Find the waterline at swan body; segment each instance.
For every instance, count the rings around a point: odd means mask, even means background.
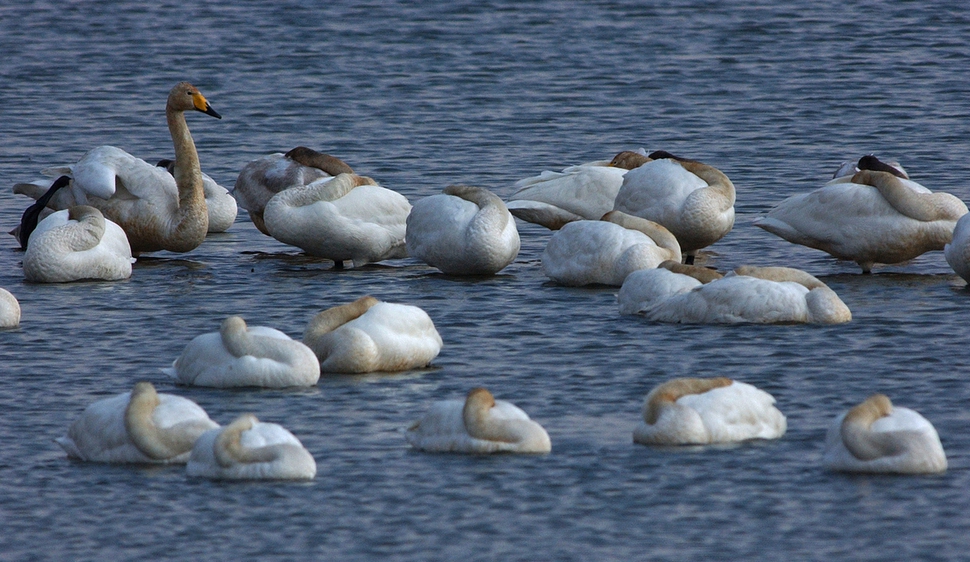
[[[203,434],[195,443],[186,467],[187,476],[223,480],[312,480],[316,474],[316,463],[312,456],[294,435],[278,424],[261,422],[252,414],[244,414],[226,427],[211,430]]]
[[[192,400],[169,394],[158,393],[150,383],[138,382],[132,391],[97,401],[89,405],[68,430],[67,434],[55,440],[70,457],[85,461],[109,463],[156,463],[160,464],[185,463],[196,440],[205,432],[219,426]]]
[[[489,391],[483,388],[478,388],[471,391],[465,400],[454,399],[435,402],[428,413],[407,430],[406,439],[416,449],[431,452],[446,452],[472,454],[503,453],[547,453],[551,451],[551,441],[542,426],[530,419],[526,413],[512,403],[495,399]]]

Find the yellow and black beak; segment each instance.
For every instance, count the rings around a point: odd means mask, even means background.
[[[222,118],[220,114],[213,109],[201,93],[193,94],[193,104],[196,110],[219,119]]]

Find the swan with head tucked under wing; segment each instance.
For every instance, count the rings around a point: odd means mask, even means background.
[[[0,288],[0,329],[19,327],[21,316],[21,309],[18,301],[15,296],[6,289]]]
[[[337,268],[342,267],[345,260],[352,260],[355,267],[390,259],[408,257],[405,244],[406,222],[412,206],[403,195],[380,186],[371,178],[349,173],[319,180],[304,186],[285,189],[271,198],[264,208],[263,218],[268,232],[278,241],[302,248],[308,255],[326,258],[334,261]]]
[[[126,279],[131,276],[134,259],[125,233],[118,225],[107,219],[94,207],[82,205],[52,213],[39,223],[30,235],[23,259],[23,271],[27,281],[45,283],[58,283],[85,280],[105,280],[112,281]]]
[[[956,223],[969,210],[963,202],[949,193],[933,192],[910,180],[901,167],[889,165],[870,155],[860,159],[857,172],[846,166],[840,168],[846,175],[838,176],[818,190],[786,198],[764,217],[755,220],[754,224],[790,242],[824,251],[837,258],[857,262],[865,273],[870,273],[874,264],[892,264],[906,261],[933,250],[941,250],[951,241]]]
[[[509,197],[506,205],[510,213],[521,220],[541,225],[552,230],[558,230],[567,223],[579,220],[598,220],[613,208],[615,198],[623,182],[623,178],[630,168],[625,167],[628,159],[620,159],[621,152],[612,162],[597,161],[565,168],[560,172],[544,171],[538,176],[523,179],[515,183],[517,191]]]
[[[85,461],[109,463],[186,463],[192,448],[199,436],[218,425],[210,419],[204,410],[191,400],[170,394],[158,393],[150,382],[138,382],[131,391],[91,403],[70,427],[66,435],[55,440],[70,457]]]
[[[723,276],[701,267],[665,262],[655,269],[637,271],[629,275],[617,295],[621,315],[642,313],[650,320],[663,322],[720,324],[743,323],[801,323],[834,324],[851,321],[851,312],[834,291],[818,279],[803,271],[791,268],[742,266]]]
[[[422,309],[414,306],[382,302],[370,296],[365,296],[351,303],[331,308],[317,314],[309,323],[303,335],[303,341],[319,358],[321,371],[325,373],[347,373],[392,372],[425,367],[438,355],[442,346],[442,340],[431,319]]]
[[[665,260],[681,261],[680,248],[676,239],[666,228],[654,222],[612,210],[599,221],[580,220],[567,224],[551,236],[541,257],[542,269],[547,276],[556,283],[569,286],[581,286],[595,284],[618,286],[622,285],[626,276],[636,270],[656,267]]]
[[[454,399],[436,402],[424,417],[410,426],[406,434],[407,441],[416,449],[432,452],[448,452],[472,454],[503,453],[547,453],[551,451],[551,440],[543,427],[529,418],[525,412],[509,402],[495,399],[489,391],[483,388],[476,388],[469,392],[465,400]]]
[[[732,230],[734,223],[735,187],[729,178],[721,171],[707,164],[674,156],[664,151],[657,151],[642,159],[643,163],[625,174],[622,186],[616,196],[613,209],[656,222],[668,229],[677,239],[688,263],[692,263],[697,250],[712,245]]]
[[[685,378],[673,379],[654,388],[646,397],[642,412],[643,420],[634,430],[633,439],[635,443],[651,445],[700,445],[735,442],[753,439],[777,439],[785,434],[787,427],[786,417],[775,407],[775,400],[770,394],[751,385],[723,377],[709,379],[699,378]]]
[[[219,332],[202,334],[194,338],[170,367],[162,370],[181,384],[221,388],[250,387],[281,388],[297,386],[312,386],[318,382],[320,374],[319,364],[312,350],[302,343],[273,328],[258,326],[249,327],[241,317],[232,316],[222,322]]]
[[[186,468],[187,476],[222,480],[312,480],[316,474],[316,463],[312,456],[294,435],[278,424],[261,422],[252,414],[244,414],[224,428],[213,429],[200,436],[192,450]]]
[[[225,232],[234,223],[238,210],[237,202],[227,189],[219,184],[204,172],[202,174],[203,187],[208,219],[208,233],[216,233]],[[175,160],[169,159],[161,159],[156,165],[167,170],[174,178],[175,170]]]
[[[299,145],[286,153],[273,153],[248,162],[239,173],[232,192],[240,207],[248,211],[250,217],[257,229],[267,235],[271,235],[264,224],[263,213],[266,205],[277,193],[292,187],[302,187],[320,179],[333,177],[343,173],[353,173],[353,169],[340,159]]]
[[[895,407],[886,395],[876,394],[837,417],[827,433],[823,463],[829,470],[851,472],[916,474],[945,472],[948,463],[938,433],[931,423],[918,413],[908,408]]]
[[[514,219],[500,198],[484,188],[460,185],[453,185],[445,188],[442,194],[430,196],[416,202],[407,219],[406,244],[408,254],[450,275],[490,275],[496,273],[514,261],[520,249],[520,240]]]
[[[211,107],[199,90],[187,82],[181,82],[170,91],[166,106],[166,115],[175,150],[176,164],[174,177],[166,171],[113,146],[102,146],[91,150],[73,165],[45,170],[48,175],[67,175],[71,177],[70,193],[52,198],[51,203],[72,205],[90,205],[100,210],[106,218],[118,224],[126,232],[132,252],[136,254],[160,250],[187,252],[202,244],[208,229],[208,215],[205,203],[202,177],[198,154],[185,120],[185,111],[198,111],[214,117],[221,118]]]

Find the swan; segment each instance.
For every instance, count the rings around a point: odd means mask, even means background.
[[[510,213],[521,220],[538,224],[552,230],[558,230],[567,223],[579,220],[597,220],[613,208],[614,200],[623,182],[623,178],[628,169],[619,166],[615,157],[613,162],[597,161],[565,168],[560,172],[544,171],[538,176],[522,179],[515,183],[516,191],[509,198],[506,204]]]
[[[81,205],[53,213],[39,223],[29,237],[29,242],[23,258],[23,269],[26,280],[33,282],[55,283],[94,279],[114,281],[131,277],[134,259],[125,233],[120,226],[105,218],[99,210],[93,207]]]
[[[968,212],[967,205],[952,195],[940,192],[934,193],[907,178],[906,174],[870,155],[859,160],[859,172],[834,178],[819,190],[786,198],[765,216],[755,220],[754,224],[790,242],[822,250],[838,258],[857,262],[865,273],[870,273],[874,264],[894,264],[914,258],[928,251],[941,250],[951,241],[956,221]]]
[[[198,438],[192,450],[186,468],[187,476],[231,480],[312,480],[316,474],[316,464],[313,457],[293,434],[278,424],[261,422],[253,414],[244,414],[227,426],[208,431]]]
[[[368,295],[350,303],[320,312],[309,322],[302,340],[319,357],[321,371],[327,373],[365,373],[378,371],[393,372],[425,367],[438,355],[442,346],[442,340],[432,321],[425,311],[415,306],[382,302]]]
[[[51,203],[64,205],[60,209],[75,205],[88,205],[98,208],[107,218],[120,225],[127,234],[132,251],[136,254],[161,250],[188,252],[202,243],[208,228],[208,217],[204,198],[202,176],[197,151],[186,123],[184,111],[196,110],[217,118],[222,118],[209,104],[199,90],[187,82],[180,82],[170,91],[166,105],[166,115],[175,150],[177,164],[174,177],[163,170],[112,146],[102,146],[90,150],[75,164],[65,167],[49,168],[43,172],[47,175],[67,175],[71,177],[70,194],[55,198]]]
[[[18,228],[11,232],[19,241],[22,249],[26,250],[30,236],[36,228],[41,218],[44,218],[53,212],[47,206],[51,199],[57,194],[59,190],[69,185],[71,178],[68,176],[60,176],[46,189],[37,196],[35,203],[28,207],[22,215],[20,224]],[[43,187],[35,184],[24,184],[31,186],[42,188]]]
[[[409,255],[423,261],[447,274],[456,275],[490,275],[496,273],[514,261],[520,249],[520,240],[514,219],[500,198],[483,188],[459,185],[445,187],[442,194],[430,196],[417,201],[406,220],[406,247]]]
[[[620,286],[630,273],[639,269],[653,268],[666,260],[682,260],[678,242],[669,231],[657,223],[612,210],[599,221],[580,220],[569,223],[552,235],[541,257],[543,271],[551,279],[560,285],[577,286],[596,284]]]
[[[208,226],[207,233],[217,233],[227,231],[234,222],[238,212],[238,206],[236,200],[229,191],[203,172],[202,174],[203,190],[206,205],[208,220]],[[171,159],[161,159],[156,165],[167,170],[174,178],[175,161]]]
[[[15,296],[6,289],[0,288],[0,329],[7,328],[14,328],[19,326],[21,315],[21,309],[18,301]]]
[[[875,394],[863,402],[837,417],[828,431],[822,463],[831,471],[918,474],[944,472],[947,468],[947,460],[937,432],[931,423],[918,413],[908,408],[894,407],[889,398],[881,394]]]
[[[944,250],[945,259],[952,269],[961,277],[970,283],[970,218],[970,214],[966,214],[957,221],[951,242],[945,245]]]
[[[406,434],[406,440],[416,449],[432,452],[449,452],[475,454],[506,452],[511,453],[547,453],[551,451],[551,440],[543,427],[529,418],[525,412],[509,402],[495,399],[487,389],[475,388],[469,392],[465,400],[455,399],[436,402],[425,416],[410,426]]]
[[[281,388],[296,386],[313,386],[319,381],[320,366],[312,350],[302,343],[291,339],[285,334],[272,328],[257,326],[248,327],[242,317],[232,316],[223,321],[218,332],[207,333],[195,337],[185,348],[181,355],[164,372],[181,384],[222,388],[249,387]]]
[[[753,439],[777,439],[785,434],[787,427],[786,417],[775,407],[775,399],[768,393],[749,384],[723,377],[709,379],[697,378],[677,378],[655,387],[646,397],[642,412],[643,420],[634,430],[633,439],[635,443],[651,445],[700,445],[735,442]]]
[[[636,271],[628,276],[617,295],[621,314],[644,313],[647,318],[655,321],[681,323],[802,323],[835,324],[851,321],[851,312],[838,295],[822,282],[804,271],[791,268],[742,266],[722,277],[700,280],[684,266],[677,268],[680,264],[666,262],[656,269]]]
[[[292,187],[300,187],[321,179],[336,176],[342,173],[353,173],[352,168],[340,159],[299,145],[286,153],[273,153],[248,162],[239,173],[232,192],[240,207],[247,210],[255,226],[266,235],[270,235],[264,224],[263,215],[264,209],[269,200],[279,192]]]
[[[719,170],[709,165],[677,157],[663,151],[657,151],[648,155],[649,160],[626,173],[621,187],[616,196],[613,209],[654,221],[664,226],[676,237],[687,258],[687,263],[692,263],[696,251],[715,243],[732,230],[734,223],[735,187],[729,178]]]
[[[355,267],[382,260],[407,257],[405,242],[406,221],[412,206],[403,195],[378,185],[371,178],[354,174],[341,174],[335,177],[318,180],[305,186],[288,188],[273,196],[265,206],[263,216],[267,230],[278,241],[302,248],[307,254],[334,260],[336,268],[342,267],[344,260],[352,260]]]
[[[131,391],[97,401],[89,405],[82,414],[70,427],[66,435],[55,440],[70,457],[85,461],[112,463],[185,463],[196,440],[205,432],[218,426],[195,402],[182,397],[158,392],[150,382],[138,382]]]

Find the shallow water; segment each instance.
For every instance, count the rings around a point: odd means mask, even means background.
[[[745,263],[800,267],[828,282],[853,311],[853,322],[838,326],[671,326],[618,315],[614,288],[561,288],[546,282],[538,260],[550,232],[519,222],[523,249],[515,263],[491,279],[451,279],[412,259],[341,271],[260,234],[246,216],[187,255],[160,252],[139,260],[130,281],[27,285],[13,237],[0,248],[0,285],[17,295],[24,312],[21,328],[0,333],[5,383],[0,389],[0,559],[278,558],[319,560],[412,559],[954,559],[970,547],[966,370],[970,357],[964,326],[970,293],[937,251],[864,277],[856,266],[783,241],[749,224],[786,196],[820,186],[841,162],[870,152],[900,159],[915,180],[968,201],[970,30],[967,14],[921,3],[692,3],[682,7],[634,2],[456,2],[435,8],[375,2],[222,6],[163,2],[154,7],[112,2],[38,3],[0,7],[0,38],[0,184],[37,179],[45,166],[68,164],[98,144],[113,144],[150,161],[173,153],[162,113],[164,96],[179,79],[194,82],[224,117],[188,116],[204,170],[228,188],[247,160],[302,144],[324,150],[414,201],[453,183],[480,184],[507,198],[519,178],[643,146],[690,156],[720,167],[738,187],[736,229],[701,257],[722,271]],[[367,293],[428,311],[446,343],[432,368],[394,376],[327,377],[312,389],[230,391],[176,387],[161,373],[190,339],[235,314],[299,337],[313,313]],[[52,441],[94,400],[128,390],[139,379],[197,401],[220,424],[246,411],[289,428],[317,458],[318,476],[312,483],[218,483],[188,479],[181,467],[148,468],[71,463]],[[719,375],[735,377],[770,391],[788,418],[788,434],[776,442],[681,450],[634,446],[630,437],[647,390],[670,377]],[[920,412],[936,425],[950,460],[948,473],[929,477],[849,476],[824,472],[819,463],[824,432],[835,415],[877,390]],[[517,404],[548,429],[554,445],[550,455],[481,457],[421,454],[407,448],[402,431],[435,400],[460,396],[477,385]],[[0,191],[0,227],[15,227],[27,200]]]

